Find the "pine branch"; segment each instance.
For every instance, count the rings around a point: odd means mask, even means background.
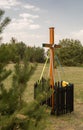
[[[2,32],[7,25],[8,25],[11,20],[10,21],[9,17],[6,17],[0,24],[0,33],[2,33]]]
[[[1,82],[7,78],[11,73],[13,71],[9,70],[8,71],[5,69],[3,69],[3,71],[0,76],[0,82]]]
[[[0,9],[0,22],[5,12],[4,11]]]

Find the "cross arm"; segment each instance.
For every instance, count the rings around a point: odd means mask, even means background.
[[[53,46],[51,44],[43,43],[42,46],[45,47],[49,47],[49,48]]]
[[[56,48],[60,48],[61,46],[60,45],[52,44],[43,43],[43,47]]]
[[[54,44],[54,48],[61,48],[61,45],[58,45]]]

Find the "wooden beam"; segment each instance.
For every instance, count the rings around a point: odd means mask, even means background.
[[[44,47],[55,48],[53,49],[57,48],[60,48],[61,46],[62,45],[52,44],[43,43],[42,46]]]
[[[54,44],[54,27],[50,27],[52,28],[49,28],[49,35],[50,33],[49,42],[51,44],[43,43],[43,47],[47,47],[50,48],[50,75],[49,73],[50,77],[50,85],[52,88],[53,91],[54,89],[54,49],[62,47],[59,45]],[[54,109],[55,106],[53,105],[55,104],[54,101],[55,103],[54,96],[54,92],[52,95],[52,112],[53,114],[55,110]]]

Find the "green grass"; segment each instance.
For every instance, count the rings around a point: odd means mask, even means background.
[[[46,130],[83,130],[83,67],[66,67],[60,68],[59,66],[56,70],[55,68],[55,81],[62,80],[66,80],[64,81],[70,82],[74,84],[74,112],[70,114],[65,115],[58,117],[54,116],[50,116],[47,118],[46,125]],[[37,68],[33,75],[31,77],[28,83],[27,82],[27,87],[24,93],[23,98],[26,102],[29,102],[33,100],[34,90],[34,88],[33,87],[35,82],[39,80],[42,70],[43,66],[43,64],[38,64]],[[3,83],[7,86],[8,90],[11,86],[11,83],[12,75],[10,75],[6,81]],[[49,65],[47,65],[44,73],[44,77],[47,78],[49,73]],[[7,66],[8,69],[12,69],[13,71],[13,65],[11,64]]]

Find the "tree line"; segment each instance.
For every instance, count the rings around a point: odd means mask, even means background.
[[[26,43],[20,42],[13,42],[13,41],[12,39],[11,43],[1,44],[0,47],[0,62],[9,62],[7,63],[11,62],[15,63],[19,61],[19,60],[22,61],[24,61],[22,60],[26,57],[27,60],[31,62],[44,63],[45,59],[45,53],[43,48],[37,47],[33,46],[35,47],[30,47],[25,44]]]
[[[59,41],[59,45],[61,45],[61,48],[56,50],[55,52],[57,53],[54,55],[57,55],[59,60],[60,60],[60,63],[65,66],[82,66],[83,64],[83,46],[79,40],[70,39],[66,38],[68,39],[63,39]]]
[[[0,63],[12,63],[10,62],[15,63],[17,63],[19,61],[23,61],[23,60],[26,56],[27,61],[34,63],[35,62],[40,63],[44,63],[46,59],[45,50],[43,48],[39,47],[34,47],[36,46],[32,47],[28,46],[24,43],[22,42],[18,42],[13,38],[12,38],[10,43],[2,44],[0,46]],[[60,63],[64,66],[82,66],[83,64],[83,47],[80,41],[79,40],[67,39],[63,39],[59,41],[59,45],[61,45],[61,48],[55,50],[55,61],[57,62],[56,56],[57,56]]]

